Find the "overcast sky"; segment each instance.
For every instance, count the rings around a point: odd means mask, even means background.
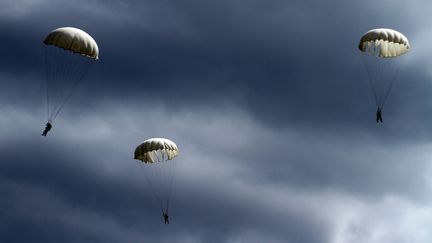
[[[123,0],[1,0],[0,8],[0,242],[71,243],[166,242],[241,243],[279,242],[298,243],[432,243],[432,160],[432,71],[431,2],[421,0],[381,0],[377,1],[311,0],[189,0]],[[44,48],[42,41],[52,29],[70,25],[85,30],[99,45],[100,57],[61,112],[47,137],[40,136],[46,122]],[[396,29],[408,37],[412,47],[385,106],[383,124],[375,124],[375,103],[357,45],[362,33],[380,27]],[[169,225],[165,225],[140,167],[133,158],[134,149],[141,141],[153,137],[165,137],[174,141],[180,149],[174,182]]]

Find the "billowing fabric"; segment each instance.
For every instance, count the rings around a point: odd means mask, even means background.
[[[390,29],[381,28],[379,29],[374,29],[367,32],[362,36],[360,41],[359,46],[360,51],[376,56],[383,58],[387,58],[396,57],[404,54],[408,52],[410,48],[409,40],[401,33],[397,31]]]
[[[53,30],[45,39],[44,42],[47,45],[53,45],[63,49],[67,50],[87,56],[96,60],[99,58],[99,51],[98,46],[94,39],[88,34],[82,30],[72,27],[64,27]]]
[[[135,150],[135,159],[140,160],[146,163],[150,163],[161,162],[157,157],[155,152],[159,151],[163,153],[163,156],[165,156],[165,160],[171,160],[177,156],[180,153],[176,144],[170,140],[165,138],[151,138],[146,140],[138,146]]]

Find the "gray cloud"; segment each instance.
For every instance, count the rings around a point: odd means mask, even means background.
[[[315,242],[429,242],[432,238],[427,227],[431,222],[429,165],[430,149],[430,61],[428,55],[430,41],[428,3],[417,1],[396,4],[386,1],[353,3],[335,0],[325,2],[307,1],[185,1],[161,1],[154,3],[144,1],[3,1],[0,5],[0,31],[2,38],[0,68],[0,190],[3,196],[0,202],[0,242],[294,242],[298,243]],[[60,115],[48,137],[43,139],[39,136],[44,122],[44,87],[43,38],[50,30],[60,26],[74,26],[84,29],[96,39],[101,50],[101,57]],[[396,28],[408,36],[413,47],[386,106],[383,127],[375,125],[373,99],[356,46],[361,33],[376,27]],[[132,155],[135,146],[147,137],[170,137],[181,148],[175,180],[170,226],[164,226],[144,178]]]

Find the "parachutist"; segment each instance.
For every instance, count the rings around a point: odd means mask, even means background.
[[[163,213],[164,221],[165,224],[169,224],[169,217],[167,213]]]
[[[49,131],[51,130],[52,126],[50,122],[47,122],[46,125],[45,129],[42,134],[42,136],[46,136]]]
[[[382,124],[383,123],[382,114],[381,108],[379,106],[376,113],[376,121],[378,124],[379,120]]]

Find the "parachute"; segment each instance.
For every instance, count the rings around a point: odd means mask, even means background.
[[[45,45],[45,55],[46,87],[47,115],[48,122],[54,121],[72,94],[75,88],[84,77],[94,62],[99,59],[99,51],[98,46],[94,39],[88,34],[82,30],[71,27],[64,27],[53,30],[43,41]]]
[[[176,163],[173,159],[178,156],[179,150],[176,144],[170,140],[165,138],[151,138],[146,140],[136,147],[134,158],[140,161],[148,183],[154,197],[163,214],[167,214],[169,206]]]
[[[398,75],[402,60],[401,56],[409,51],[410,47],[408,39],[400,32],[390,29],[381,28],[379,29],[374,29],[367,32],[361,37],[358,47],[362,54],[365,67],[367,71],[370,86],[372,90],[377,107],[382,108],[386,102],[395,81]]]

